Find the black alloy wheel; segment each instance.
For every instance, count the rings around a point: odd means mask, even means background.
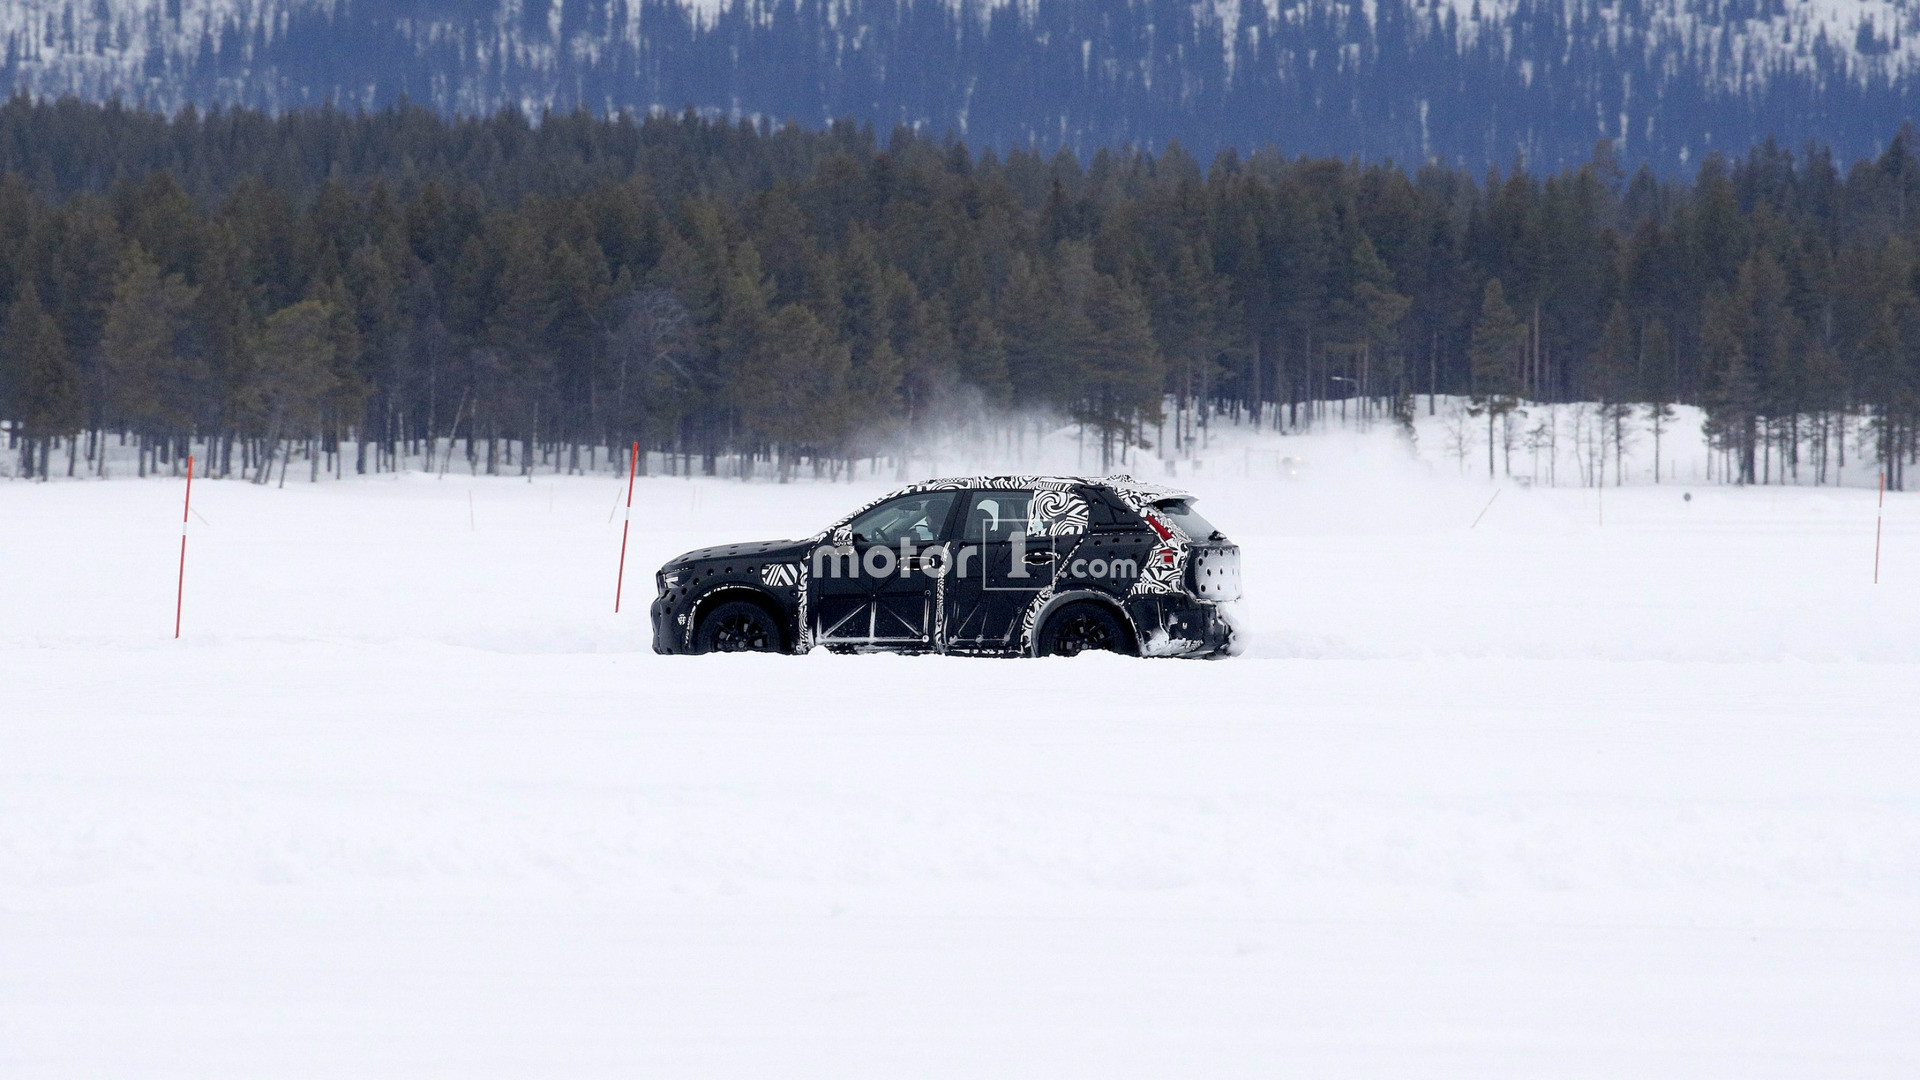
[[[1087,651],[1130,652],[1130,639],[1116,617],[1101,605],[1083,602],[1069,605],[1048,620],[1041,641],[1041,654],[1048,656],[1073,656]]]
[[[700,653],[723,652],[782,652],[782,634],[773,616],[760,606],[749,601],[737,600],[723,603],[701,619],[695,640],[695,651]]]

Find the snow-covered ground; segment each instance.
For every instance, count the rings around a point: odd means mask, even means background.
[[[0,1075],[8,1077],[1558,1077],[1912,1077],[1920,1064],[1920,501],[1888,497],[1881,584],[1873,585],[1873,492],[1642,484],[1614,490],[1496,486],[1403,458],[1384,427],[1372,436],[1253,441],[1179,477],[1245,551],[1250,655],[1222,662],[834,657],[653,657],[644,620],[654,566],[696,544],[809,533],[881,485],[649,479],[638,484],[625,611],[611,612],[621,486],[614,478],[382,477],[314,485],[196,484],[183,640],[171,640],[180,482],[0,483]]]

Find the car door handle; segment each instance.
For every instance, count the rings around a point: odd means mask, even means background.
[[[1030,565],[1039,565],[1055,561],[1056,554],[1048,549],[1039,551],[1030,551],[1025,554],[1024,561]]]

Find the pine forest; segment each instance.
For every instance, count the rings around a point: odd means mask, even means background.
[[[840,123],[818,129],[685,116],[495,115],[452,120],[426,109],[179,112],[17,97],[0,107],[0,413],[22,475],[99,475],[113,447],[131,447],[138,472],[177,471],[191,452],[209,475],[263,482],[295,475],[455,467],[493,474],[622,467],[634,441],[672,470],[710,474],[723,457],[756,462],[762,476],[839,475],[852,460],[886,457],[930,431],[963,429],[1012,443],[1039,424],[1077,424],[1102,463],[1196,437],[1221,415],[1287,432],[1327,423],[1332,404],[1407,424],[1439,396],[1466,400],[1488,435],[1531,403],[1592,402],[1620,432],[1672,424],[1676,405],[1699,406],[1728,483],[1825,483],[1849,455],[1885,462],[1894,488],[1920,447],[1920,161],[1904,129],[1871,161],[1766,144],[1735,160],[1709,155],[1685,181],[1621,169],[1603,140],[1586,164],[1548,175],[1308,158],[1260,147],[1198,160],[1174,144],[1159,152],[974,152],[960,140]]]

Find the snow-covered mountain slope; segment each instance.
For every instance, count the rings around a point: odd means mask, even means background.
[[[1920,22],[1920,9],[1910,0],[1621,0],[1597,3],[1575,0],[1559,5],[1570,22],[1583,23],[1617,49],[1640,45],[1651,55],[1674,50],[1701,61],[1721,88],[1763,90],[1769,78],[1782,71],[1817,72],[1838,69],[1857,82],[1898,75],[1913,68],[1920,57],[1920,37],[1912,33]],[[1511,25],[1549,7],[1520,0],[1438,0],[1431,6],[1451,12],[1459,39],[1464,45],[1487,33],[1495,36],[1496,47],[1512,51]]]
[[[974,141],[1088,148],[1123,141],[1162,146],[1174,138],[1199,151],[1276,143],[1286,150],[1504,166],[1517,155],[1547,166],[1584,159],[1603,137],[1625,158],[1681,169],[1715,147],[1738,150],[1771,133],[1790,145],[1817,138],[1849,157],[1876,152],[1913,110],[1920,73],[1920,5],[1903,0],[1201,0],[648,0],[11,0],[0,8],[5,74],[14,87],[42,95],[114,96],[162,107],[240,103],[276,109],[325,101],[375,107],[404,96],[448,110],[700,108],[813,122],[840,116],[957,131]]]

